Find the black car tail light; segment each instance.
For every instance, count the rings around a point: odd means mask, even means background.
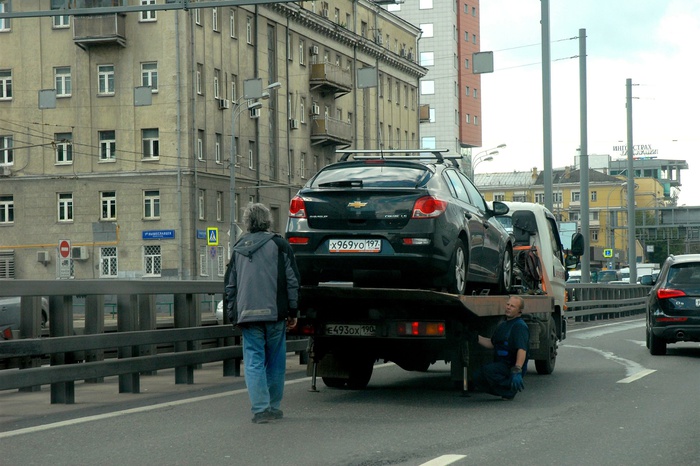
[[[447,202],[436,198],[432,196],[424,196],[415,201],[412,211],[412,219],[421,219],[438,217],[444,213],[448,204]]]
[[[309,238],[307,237],[291,237],[287,238],[287,239],[290,244],[292,244],[305,245],[309,243]]]
[[[303,198],[297,195],[290,201],[289,216],[295,218],[307,218],[306,212],[305,205]]]
[[[685,292],[681,290],[666,288],[660,288],[657,292],[657,299],[664,299],[680,297],[686,296]]]

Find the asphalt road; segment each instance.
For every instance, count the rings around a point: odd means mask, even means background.
[[[283,407],[286,418],[270,424],[252,425],[248,399],[242,379],[220,381],[216,368],[204,368],[212,374],[195,375],[196,386],[159,386],[144,379],[145,394],[111,394],[108,401],[86,391],[91,387],[76,387],[76,405],[67,407],[48,406],[48,393],[0,394],[0,464],[210,465],[215,464],[256,465],[589,465],[700,465],[700,426],[700,344],[670,345],[668,356],[652,357],[644,347],[644,322],[640,317],[602,323],[574,324],[560,349],[555,373],[546,377],[530,373],[525,378],[526,389],[513,401],[504,401],[481,393],[461,398],[449,380],[449,367],[443,363],[434,364],[427,373],[408,373],[391,364],[378,364],[367,391],[351,391],[326,388],[319,379],[319,393],[309,393],[310,381],[294,357],[288,358],[288,380]],[[26,416],[21,416],[22,404],[8,402],[15,397],[39,395],[45,400],[31,405],[25,398]],[[105,386],[93,390],[106,392]]]

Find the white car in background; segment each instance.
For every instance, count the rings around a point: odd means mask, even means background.
[[[223,304],[223,300],[220,300],[217,305],[215,312],[215,316],[217,324],[222,324],[224,323]]]

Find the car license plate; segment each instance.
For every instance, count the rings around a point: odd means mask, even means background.
[[[381,251],[381,239],[366,239],[362,240],[348,239],[333,239],[329,241],[329,253],[377,253]]]
[[[325,329],[325,335],[342,336],[376,336],[376,326],[374,325],[330,324],[326,324]]]

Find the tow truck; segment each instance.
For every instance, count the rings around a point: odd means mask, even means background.
[[[506,295],[489,295],[487,290],[471,295],[455,295],[438,290],[371,288],[360,288],[348,283],[325,283],[317,286],[301,288],[298,332],[309,337],[307,373],[311,378],[311,390],[316,392],[318,376],[328,388],[364,389],[370,381],[375,361],[393,362],[405,370],[424,372],[439,360],[450,364],[450,375],[454,385],[466,393],[473,369],[493,359],[492,351],[480,348],[476,335],[490,336],[505,314]],[[537,203],[510,203],[507,223],[511,224],[515,241],[514,256],[514,285],[510,292],[521,295],[525,302],[524,318],[530,330],[529,359],[539,374],[551,374],[555,367],[558,342],[566,338],[564,253],[555,218],[545,207]],[[577,232],[572,238],[571,255],[581,256],[584,248],[583,237]]]

